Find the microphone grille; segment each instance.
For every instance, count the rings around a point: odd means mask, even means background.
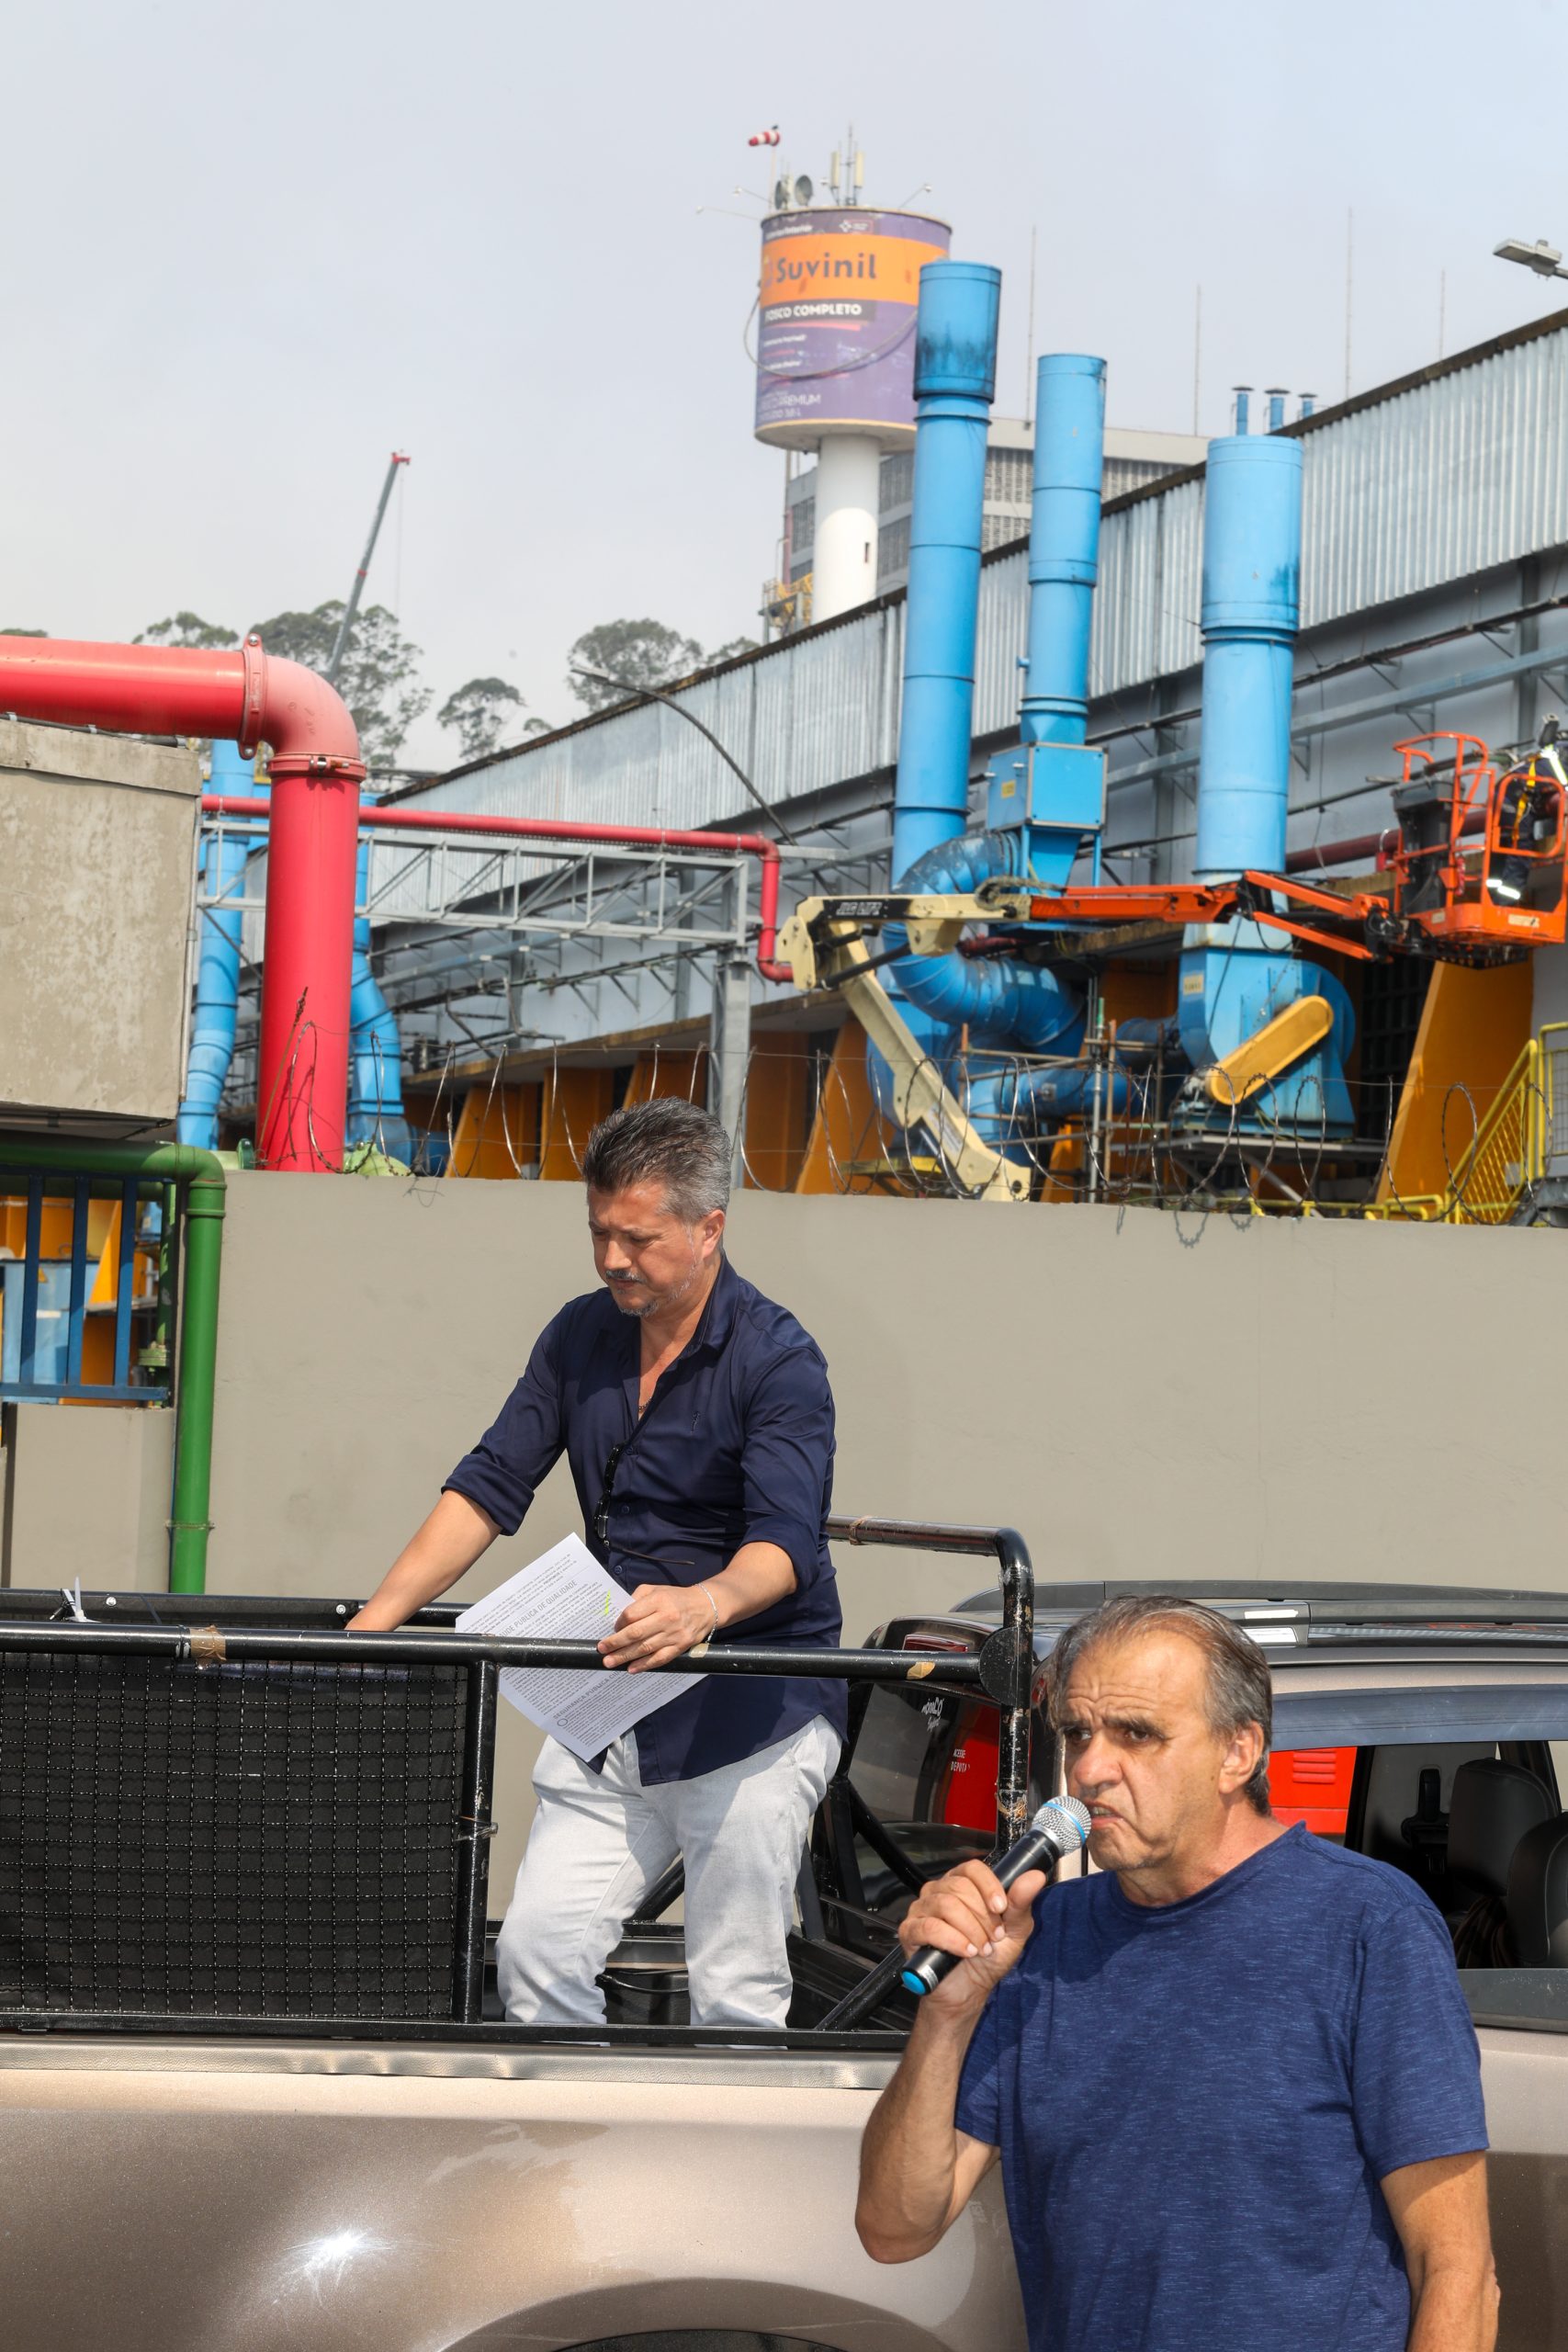
[[[1074,1835],[1072,1843],[1065,1848],[1071,1852],[1088,1842],[1091,1824],[1088,1808],[1078,1800],[1066,1796],[1054,1797],[1039,1809],[1031,1826],[1036,1831],[1065,1830],[1069,1823]]]

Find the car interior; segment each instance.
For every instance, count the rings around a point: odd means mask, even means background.
[[[1552,1742],[1536,1741],[1384,1745],[1348,1749],[1283,1751],[1270,1760],[1276,1815],[1286,1820],[1303,1816],[1296,1805],[1302,1769],[1330,1758],[1348,1786],[1344,1809],[1307,1821],[1310,1828],[1404,1871],[1423,1888],[1446,1918],[1461,1969],[1568,1966],[1568,1815],[1562,1807]]]

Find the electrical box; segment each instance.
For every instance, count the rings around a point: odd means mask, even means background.
[[[1085,836],[1098,835],[1103,827],[1105,801],[1105,753],[1086,745],[1037,743],[998,756],[987,775],[987,831],[1024,831],[1030,842],[1023,870],[1039,879],[1059,885],[1066,880]]]
[[[187,963],[201,778],[197,750],[0,718],[0,1116],[48,1114],[62,1134],[112,1136],[126,1125],[155,1128],[173,1124],[180,1100],[187,1016]]]

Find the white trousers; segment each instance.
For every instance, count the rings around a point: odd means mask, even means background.
[[[634,1734],[615,1741],[597,1773],[552,1739],[546,1741],[532,1779],[538,1804],[513,1897],[497,1944],[498,1983],[510,2022],[599,2025],[606,2007],[596,1980],[641,1898],[679,1855],[685,1864],[685,1951],[694,2024],[775,2028],[786,2023],[791,1987],[786,1949],[795,1883],[811,1821],[839,1758],[839,1735],[818,1716],[795,1736],[746,1759],[692,1779],[643,1787]]]

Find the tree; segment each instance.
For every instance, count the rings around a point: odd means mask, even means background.
[[[364,757],[372,768],[394,766],[410,728],[429,706],[431,692],[415,678],[421,650],[403,636],[394,615],[378,604],[360,611],[346,646],[336,685],[355,719]],[[331,599],[309,612],[284,612],[254,626],[266,653],[298,661],[324,675],[344,608],[341,599]]]
[[[498,676],[473,678],[453,692],[437,714],[438,724],[457,733],[464,759],[480,758],[497,748],[509,711],[519,711],[525,707],[523,695],[512,684]]]
[[[755,640],[740,636],[705,652],[698,642],[651,620],[620,620],[600,625],[579,639],[570,650],[569,661],[623,682],[627,689],[661,687],[757,648]],[[570,689],[592,710],[603,709],[626,698],[622,689],[572,674]]]
[[[150,626],[132,641],[139,643],[203,650],[231,648],[239,642],[236,633],[227,628],[210,624],[191,610],[181,610],[173,616]]]
[[[602,624],[585,632],[572,646],[568,659],[573,669],[569,683],[572,693],[589,708],[597,711],[626,699],[625,689],[661,686],[687,675],[705,663],[701,644],[651,619],[622,620]],[[625,683],[612,686],[575,673],[579,664]]]
[[[0,630],[0,635],[40,639],[48,639],[49,632],[43,630],[25,628],[7,627]]]

